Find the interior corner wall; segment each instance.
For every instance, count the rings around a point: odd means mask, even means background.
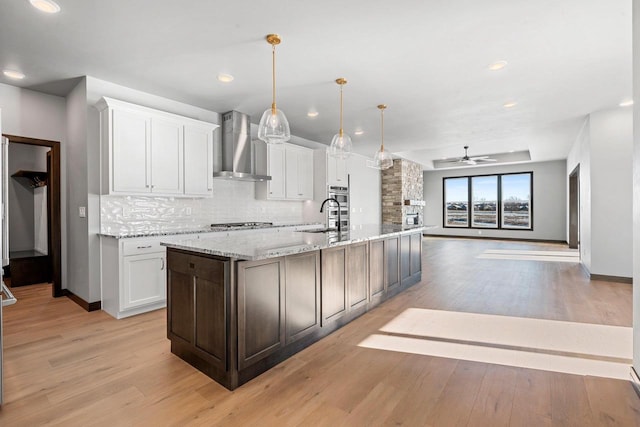
[[[640,109],[633,107],[633,169],[632,173],[633,195],[633,288],[633,365],[636,371],[640,373]],[[633,39],[632,43],[633,47],[633,97],[636,101],[640,100],[640,0],[633,0]]]
[[[627,107],[623,108],[618,107],[614,109],[596,112],[590,115],[590,131],[591,183],[591,274],[625,277],[632,277],[632,256],[633,242],[631,230],[633,226],[632,209],[633,190],[632,181],[633,125],[633,110]]]
[[[590,117],[587,116],[569,153],[567,159],[566,177],[567,195],[567,215],[566,219],[567,229],[567,242],[568,240],[569,217],[568,214],[569,192],[568,188],[569,184],[569,176],[579,165],[579,248],[581,261],[584,267],[590,272],[592,268],[591,261],[591,249],[592,245],[591,230],[592,227],[591,222],[591,161],[590,138]]]
[[[564,183],[566,172],[566,162],[562,160],[510,165],[486,166],[475,168],[464,168],[448,170],[432,170],[424,172],[424,199],[426,205],[424,209],[424,225],[431,225],[436,227],[427,230],[424,234],[448,236],[479,236],[481,231],[481,237],[565,241],[566,237],[566,189]],[[443,228],[443,178],[448,177],[505,173],[529,172],[533,171],[533,230],[511,230],[489,229],[449,228]]]
[[[67,161],[69,166],[67,173],[67,190],[68,198],[66,207],[68,222],[68,254],[69,258],[68,273],[68,289],[76,295],[88,302],[93,302],[99,300],[99,282],[97,299],[89,281],[90,257],[88,242],[88,224],[86,218],[80,218],[78,214],[78,206],[87,206],[87,173],[88,169],[87,160],[86,92],[86,80],[82,79],[70,93],[67,97],[67,117],[68,139]]]
[[[66,289],[68,280],[67,267],[67,219],[64,208],[66,204],[66,184],[67,180],[66,171],[67,140],[66,131],[66,102],[64,98],[0,83],[0,109],[2,113],[2,133],[33,138],[56,141],[60,141],[61,155],[61,204],[62,208],[61,217],[61,247],[62,287]]]

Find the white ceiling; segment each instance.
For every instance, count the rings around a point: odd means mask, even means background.
[[[0,68],[18,69],[28,76],[19,83],[0,75],[0,82],[62,95],[70,88],[67,80],[87,75],[220,112],[234,109],[249,113],[255,124],[271,101],[271,48],[263,37],[276,31],[283,39],[277,50],[278,105],[287,115],[294,135],[327,144],[339,126],[339,88],[334,79],[345,76],[349,83],[344,87],[345,131],[352,136],[356,152],[372,156],[380,142],[380,117],[377,104],[389,104],[385,114],[385,147],[395,154],[422,163],[426,169],[432,169],[431,159],[463,155],[463,145],[470,145],[469,156],[529,149],[533,161],[564,159],[587,113],[612,108],[631,96],[631,0],[403,0],[318,0],[241,1],[57,0],[63,10],[57,15],[46,15],[32,8],[27,0],[3,0],[0,6]],[[234,75],[236,80],[226,86],[215,79],[219,71]],[[488,71],[488,65],[497,60],[508,60],[508,66],[500,71]],[[319,116],[311,120],[305,113],[317,109]],[[517,106],[506,110],[502,104],[516,100]],[[365,130],[362,136],[354,136],[355,129]]]

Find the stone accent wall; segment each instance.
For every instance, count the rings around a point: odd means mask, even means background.
[[[419,224],[423,225],[423,214],[424,208],[421,206],[404,206],[404,200],[423,200],[423,174],[421,165],[404,159],[395,159],[393,163],[393,167],[382,171],[382,222],[385,224],[391,224],[406,225],[407,214],[417,213],[419,218]]]

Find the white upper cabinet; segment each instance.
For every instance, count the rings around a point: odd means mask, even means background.
[[[109,147],[112,161],[110,165],[111,183],[110,189],[115,193],[147,193],[151,192],[150,181],[150,170],[148,156],[150,137],[150,119],[147,115],[125,110],[114,110],[111,115],[112,123],[112,142]]]
[[[185,125],[184,132],[184,188],[185,194],[192,195],[211,196],[213,191],[213,132],[216,126],[208,124],[199,125],[195,124]]]
[[[183,126],[182,122],[153,117],[151,122],[151,192],[154,193],[179,195],[184,193],[184,178],[183,171],[184,165],[183,152],[184,148],[183,143]]]
[[[284,144],[279,144],[275,145],[268,145],[267,150],[267,164],[268,162],[267,174],[273,178],[266,183],[268,191],[268,195],[267,198],[274,199],[283,199],[286,197],[285,176],[286,153]]]
[[[256,183],[256,197],[273,200],[305,200],[313,198],[313,150],[292,144],[285,143],[281,144],[256,144],[256,157],[257,173],[266,174],[273,178],[269,181]]]
[[[302,147],[292,146],[290,145],[286,147],[286,166],[285,170],[286,196],[289,199],[313,199],[313,151]]]
[[[213,174],[213,131],[219,126],[204,122],[104,97],[96,106],[101,111],[101,137],[103,165],[102,186],[102,194],[130,195],[145,194],[176,196],[212,196]]]
[[[337,186],[348,186],[348,180],[347,163],[346,159],[341,159],[327,154],[327,184]]]

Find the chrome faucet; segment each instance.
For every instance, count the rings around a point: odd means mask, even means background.
[[[341,209],[340,202],[335,198],[327,198],[322,202],[320,210],[321,214],[323,212],[324,206],[327,202],[332,201],[334,201],[338,206],[338,216],[337,231],[341,233]]]

